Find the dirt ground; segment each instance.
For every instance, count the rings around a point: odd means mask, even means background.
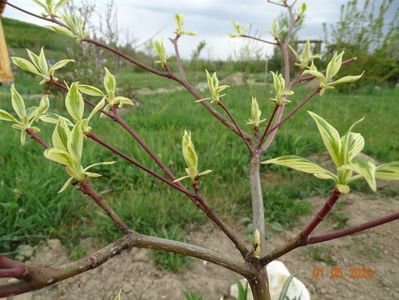
[[[313,299],[331,300],[336,299],[350,300],[399,299],[399,222],[396,221],[354,236],[324,243],[317,246],[298,249],[281,258],[291,272],[295,274],[308,288]],[[43,290],[10,298],[14,300],[27,300],[102,299],[113,300],[118,291],[122,288],[122,299],[136,300],[159,299],[184,299],[184,291],[200,291],[206,299],[215,300],[228,295],[229,288],[239,276],[200,260],[194,260],[189,270],[176,274],[166,272],[157,267],[151,259],[149,250],[133,249],[113,259],[96,269]],[[372,195],[358,194],[345,195],[336,214],[349,216],[348,225],[353,225],[399,210],[399,198],[385,197],[376,198]],[[216,249],[222,252],[229,252],[232,247],[230,243],[217,229],[210,225],[190,228],[189,241]],[[50,240],[47,245],[37,248],[31,262],[35,264],[61,264],[68,261],[66,250],[57,240]],[[296,234],[297,229],[283,233],[274,233],[269,240],[271,250]],[[337,218],[329,218],[316,230],[321,233],[331,229],[337,222]],[[323,204],[323,200],[317,197],[309,199],[316,210]],[[94,250],[93,243],[85,241],[84,246],[90,250]],[[310,216],[305,216],[301,221],[306,222]],[[239,229],[244,233],[243,227]]]

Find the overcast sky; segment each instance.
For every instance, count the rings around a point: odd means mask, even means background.
[[[284,9],[268,3],[264,0],[137,0],[115,0],[118,20],[121,36],[125,37],[129,35],[142,42],[151,37],[163,38],[166,43],[174,29],[173,15],[177,12],[181,12],[185,17],[185,29],[198,31],[198,35],[194,37],[185,37],[181,42],[181,50],[184,57],[189,57],[192,51],[201,40],[205,40],[207,44],[203,56],[213,58],[227,58],[243,45],[243,40],[232,39],[227,36],[232,31],[231,18],[242,24],[252,24],[253,31],[259,32],[265,38],[270,38],[269,32],[273,19]],[[323,39],[322,23],[332,24],[336,22],[339,17],[341,4],[346,3],[346,0],[307,0],[308,11],[303,29],[299,34],[302,39],[314,38]],[[41,24],[45,24],[8,6],[3,16]],[[36,13],[40,13],[41,9],[30,0],[9,0],[10,2]],[[95,0],[97,10],[103,9],[107,0]],[[270,53],[272,47],[265,47],[266,53]],[[82,1],[75,0],[75,4]]]

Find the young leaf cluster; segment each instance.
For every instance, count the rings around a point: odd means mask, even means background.
[[[329,63],[327,67],[326,74],[321,73],[323,72],[318,71],[316,66],[312,63],[308,70],[306,70],[302,73],[305,75],[308,74],[313,76],[319,81],[321,90],[319,91],[322,96],[327,89],[334,89],[335,86],[340,84],[349,83],[359,80],[363,76],[364,72],[362,74],[355,76],[346,76],[340,79],[334,80],[334,78],[342,67],[342,62],[344,51],[339,54],[335,53],[332,59]]]
[[[99,89],[95,87],[88,85],[82,84],[78,84],[78,88],[81,93],[91,96],[104,98],[100,101],[107,101],[107,104],[103,107],[99,109],[109,112],[113,108],[121,108],[125,105],[133,106],[134,104],[132,100],[126,97],[116,95],[117,89],[115,76],[105,67],[105,75],[103,80],[104,90],[105,88],[105,93]]]
[[[65,35],[71,37],[75,39],[77,43],[79,43],[87,37],[87,33],[85,31],[84,21],[78,14],[76,10],[73,10],[70,15],[66,13],[60,14],[60,19],[64,22],[65,26],[50,26],[49,28],[54,31]]]
[[[80,182],[84,181],[88,177],[100,177],[100,174],[90,172],[87,170],[99,165],[109,165],[115,162],[104,162],[93,164],[85,168],[82,167],[82,159],[84,139],[84,134],[82,128],[82,123],[81,121],[75,124],[71,130],[64,118],[60,118],[53,132],[52,139],[53,147],[48,149],[44,152],[44,156],[48,159],[65,166],[66,171],[70,177],[64,184],[59,193],[63,192],[68,187],[75,181]]]
[[[49,16],[52,17],[57,16],[58,11],[66,4],[70,1],[68,0],[62,0],[58,1],[48,0],[43,1],[37,0],[33,0],[33,2],[34,2],[45,10],[45,11],[42,15],[45,17]]]
[[[211,100],[211,103],[217,103],[217,104],[222,100],[220,99],[226,95],[221,93],[225,90],[225,89],[231,87],[227,85],[220,85],[216,72],[211,75],[210,74],[207,69],[206,72],[208,86],[211,96],[210,98],[206,98],[198,100],[195,102],[199,102],[207,100]]]
[[[74,62],[74,59],[67,59],[59,61],[49,67],[43,48],[42,47],[39,56],[28,49],[27,51],[30,61],[24,58],[18,57],[11,57],[12,62],[18,67],[25,71],[39,76],[44,79],[39,84],[43,84],[51,80],[59,80],[55,76],[55,71],[61,69],[70,62]]]
[[[384,180],[399,180],[399,162],[393,162],[384,164],[377,166],[370,160],[359,156],[365,145],[364,139],[361,134],[352,132],[353,128],[364,119],[362,119],[354,123],[348,130],[345,135],[341,136],[337,130],[323,118],[312,112],[308,112],[316,124],[324,144],[336,168],[336,172],[334,173],[319,165],[305,158],[291,155],[283,156],[265,161],[264,164],[273,164],[288,167],[305,173],[309,173],[321,179],[326,179],[334,181],[338,190],[342,193],[348,193],[350,190],[349,184],[356,180],[364,179],[373,191],[377,190],[376,179],[378,178]]]
[[[288,95],[289,96],[293,95],[295,93],[291,90],[286,88],[286,83],[284,78],[282,74],[271,72],[273,79],[273,84],[275,92],[275,97],[270,99],[273,101],[278,105],[280,106],[284,104],[284,102],[290,102],[290,101],[286,99]]]
[[[182,14],[181,13],[177,13],[178,14],[175,14],[176,29],[175,33],[177,36],[181,36],[186,35],[193,36],[197,34],[196,32],[192,31],[184,31],[183,27],[184,23],[184,19]]]
[[[182,149],[183,157],[185,161],[187,166],[186,171],[188,175],[175,180],[175,182],[178,182],[182,180],[190,177],[193,183],[197,182],[200,176],[203,176],[208,174],[212,172],[212,170],[207,170],[200,173],[198,170],[198,157],[193,143],[191,137],[191,132],[189,132],[185,131],[182,140]]]
[[[47,95],[43,96],[38,106],[26,108],[25,102],[21,95],[19,94],[14,85],[11,85],[11,100],[12,106],[17,117],[15,117],[7,111],[0,109],[0,120],[14,123],[10,127],[21,131],[20,140],[22,145],[24,145],[26,140],[27,130],[31,130],[36,133],[41,131],[38,127],[32,125],[37,122],[45,116],[49,108],[49,99]]]

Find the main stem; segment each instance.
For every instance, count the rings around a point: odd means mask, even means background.
[[[252,293],[254,300],[271,300],[270,294],[269,292],[268,279],[266,269],[265,267],[259,271],[254,278],[248,280]]]
[[[261,251],[265,251],[265,231],[264,208],[263,197],[261,188],[260,171],[260,165],[261,153],[257,148],[253,153],[250,164],[250,176],[251,196],[252,204],[253,224],[254,230],[258,229],[260,233],[260,245]],[[248,279],[254,299],[255,300],[270,300],[270,297],[268,285],[268,277],[267,272],[265,267],[258,269],[255,277],[251,279]]]

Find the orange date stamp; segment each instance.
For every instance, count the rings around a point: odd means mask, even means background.
[[[332,279],[343,279],[347,278],[352,279],[372,279],[375,274],[375,270],[371,267],[352,267],[346,268],[335,266],[330,268],[320,267],[313,267],[312,272],[312,278],[315,279],[329,278]]]

